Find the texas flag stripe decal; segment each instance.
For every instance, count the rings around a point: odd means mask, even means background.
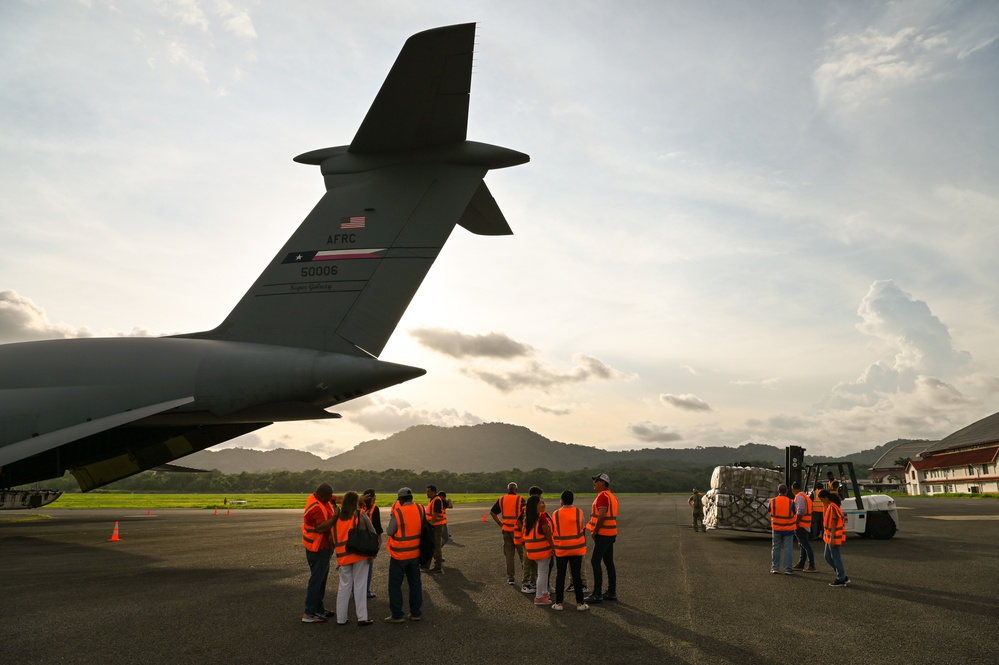
[[[376,259],[383,258],[382,254],[387,250],[384,248],[378,248],[374,249],[362,249],[330,250],[312,251],[292,253],[288,254],[281,264],[294,263],[303,263],[315,261],[345,260],[360,259]]]

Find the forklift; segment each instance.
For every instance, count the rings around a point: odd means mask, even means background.
[[[789,445],[786,449],[786,481],[789,488],[793,482],[799,482],[802,489],[813,497],[813,506],[811,534],[813,539],[821,537],[823,529],[823,515],[822,504],[818,497],[818,492],[823,489],[837,492],[841,498],[843,512],[846,517],[846,532],[886,541],[894,536],[899,526],[898,512],[894,499],[886,495],[870,494],[862,497],[853,462],[844,461],[820,461],[804,466],[804,448]]]

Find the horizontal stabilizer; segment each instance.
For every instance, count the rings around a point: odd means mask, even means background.
[[[479,186],[459,221],[458,224],[470,232],[480,235],[494,236],[503,235],[512,235],[512,231],[502,212],[484,181]]]

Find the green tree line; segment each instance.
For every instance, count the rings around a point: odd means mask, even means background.
[[[374,488],[380,493],[396,492],[400,487],[408,486],[419,492],[432,483],[440,490],[455,493],[502,493],[509,482],[514,481],[524,490],[535,484],[552,494],[568,489],[577,492],[592,491],[592,476],[608,472],[615,492],[655,493],[688,492],[694,487],[706,491],[714,466],[671,464],[667,466],[630,466],[559,471],[540,468],[527,471],[519,469],[497,472],[455,473],[447,471],[425,471],[418,473],[411,470],[393,469],[382,471],[353,470],[331,471],[314,470],[297,472],[283,471],[256,473],[225,474],[215,471],[200,473],[166,472],[144,472],[108,485],[105,490],[131,492],[196,493],[286,493],[312,492],[322,481],[331,484],[336,492]],[[75,479],[68,474],[62,478],[45,482],[45,488],[67,491],[79,491]]]

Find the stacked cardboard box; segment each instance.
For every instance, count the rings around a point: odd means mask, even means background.
[[[777,495],[777,489],[784,477],[780,472],[768,469],[749,467],[716,467],[711,477],[711,488],[702,499],[704,507],[704,524],[707,529],[728,529],[763,532],[770,532],[769,499]]]

